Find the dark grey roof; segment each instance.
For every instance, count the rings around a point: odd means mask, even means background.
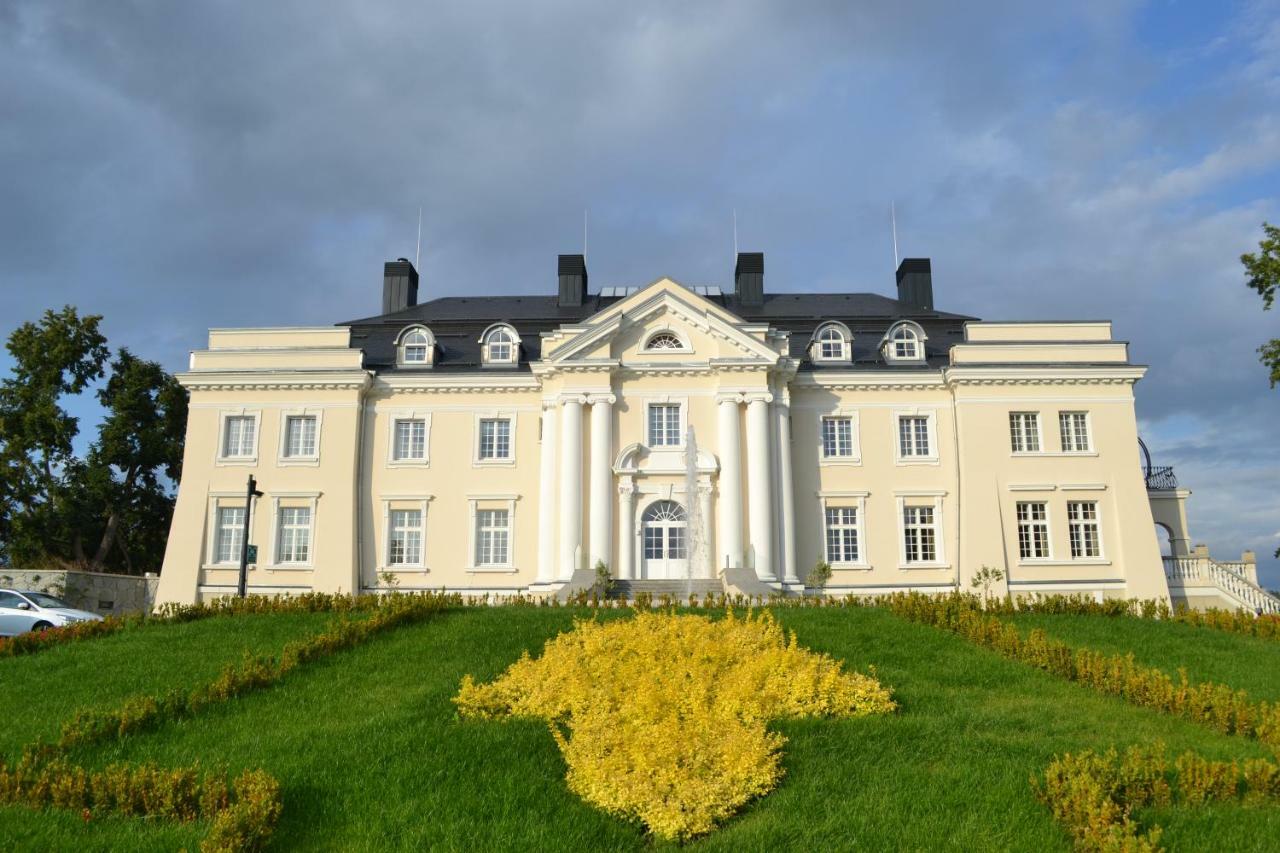
[[[479,337],[491,324],[505,322],[514,327],[521,338],[520,370],[528,370],[528,362],[540,359],[540,333],[552,331],[562,325],[581,322],[626,297],[604,297],[590,293],[581,306],[561,307],[556,296],[491,296],[438,298],[397,312],[339,323],[352,329],[351,346],[364,350],[366,366],[376,369],[395,368],[395,340],[402,329],[412,324],[426,325],[435,336],[438,345],[434,370],[481,368]],[[885,364],[878,353],[879,341],[891,325],[902,318],[915,321],[926,331],[929,367],[945,364],[949,347],[963,339],[963,323],[977,318],[938,311],[924,311],[888,297],[867,293],[765,294],[763,305],[742,305],[733,294],[706,297],[747,322],[765,322],[790,334],[791,356],[801,357],[816,327],[829,319],[843,322],[854,335],[854,367],[907,370],[913,367]],[[805,361],[803,369],[828,369]]]

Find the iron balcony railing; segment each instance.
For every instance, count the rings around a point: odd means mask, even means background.
[[[1145,477],[1146,487],[1149,490],[1172,490],[1178,488],[1178,482],[1172,466],[1148,467]]]

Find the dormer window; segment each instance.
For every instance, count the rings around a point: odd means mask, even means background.
[[[520,340],[514,329],[506,325],[496,325],[489,328],[481,337],[483,363],[487,365],[508,365],[517,363]]]
[[[685,349],[683,342],[673,332],[658,332],[651,337],[645,346],[645,350],[650,351],[660,351],[681,350]]]
[[[410,366],[423,366],[430,365],[433,361],[435,343],[430,331],[422,327],[411,327],[402,333],[398,347],[398,360],[401,365]]]
[[[903,322],[892,327],[886,336],[883,345],[883,351],[888,361],[922,361],[925,355],[924,348],[924,342],[926,338],[921,329],[913,323]]]
[[[851,335],[846,327],[838,323],[828,323],[818,329],[814,336],[811,346],[812,360],[825,362],[850,360]]]

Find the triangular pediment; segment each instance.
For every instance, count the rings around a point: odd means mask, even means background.
[[[681,340],[686,349],[649,354],[659,358],[678,357],[683,353],[702,363],[716,358],[774,363],[781,353],[770,341],[768,326],[747,323],[723,307],[669,278],[661,278],[578,324],[566,326],[544,339],[544,361],[556,363],[584,360],[621,359],[626,354],[635,357],[649,335],[667,330]]]

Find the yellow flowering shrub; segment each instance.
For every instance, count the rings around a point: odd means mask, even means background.
[[[574,629],[547,642],[540,659],[526,654],[495,681],[480,686],[467,676],[454,700],[463,716],[490,719],[512,716],[546,719],[566,761],[568,787],[597,808],[626,819],[640,819],[657,837],[685,839],[708,832],[747,802],[770,791],[781,778],[780,749],[786,739],[767,728],[771,720],[806,717],[852,717],[893,712],[896,707],[889,691],[870,676],[844,671],[839,660],[801,648],[767,611],[737,619],[730,611],[723,619],[640,611],[631,619],[577,622]]]

